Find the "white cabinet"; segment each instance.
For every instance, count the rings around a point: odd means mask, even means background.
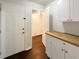
[[[56,6],[54,6],[53,11],[53,15],[56,20],[57,18],[64,21],[66,20],[67,22],[67,20],[70,21],[72,20],[70,19],[77,21],[79,21],[78,18],[79,20],[79,0],[60,0],[58,1]]]
[[[47,35],[46,38],[46,51],[49,57],[52,58],[52,45],[51,47],[52,43],[51,45],[52,41],[52,37]]]
[[[46,50],[47,54],[50,58],[51,59],[79,59],[79,47],[73,45],[58,39],[51,36],[47,36],[47,40],[46,43],[47,41],[46,46]]]
[[[71,21],[71,19],[74,21],[78,21],[79,17],[79,0],[67,0],[67,3],[65,1],[65,0],[64,1],[65,3],[64,7],[63,5],[64,8],[65,6],[66,5],[66,6],[70,6],[68,8],[64,9],[63,10],[63,11],[66,10],[66,12],[69,10],[69,19],[68,17],[69,20],[67,21]],[[68,3],[68,5],[67,5],[66,4]],[[65,14],[65,13],[64,12],[64,14]],[[66,15],[67,15],[68,14],[66,14]]]
[[[71,19],[76,20],[76,22],[79,18],[79,0],[70,0],[70,7],[71,15]]]
[[[64,52],[62,51],[63,49],[63,45],[62,44],[63,42],[51,36],[48,36],[47,34],[47,38],[46,41],[47,39],[46,44],[46,51],[48,56],[52,59],[64,59]]]
[[[64,59],[64,58],[63,45],[62,44],[63,42],[53,37],[51,37],[52,39],[52,45],[51,43],[52,47],[51,45],[52,49],[51,48],[52,52],[51,50],[52,53],[52,58],[50,59]]]
[[[64,59],[79,59],[79,47],[66,43],[65,50],[65,56],[66,58]]]

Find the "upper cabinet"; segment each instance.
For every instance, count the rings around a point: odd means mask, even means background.
[[[48,20],[52,20],[51,23],[52,21],[52,26],[50,23],[50,27],[52,27],[52,29],[50,28],[52,31],[65,32],[64,29],[63,23],[61,22],[66,22],[79,21],[79,0],[57,0],[55,1],[48,6],[49,7],[51,8],[49,9],[50,15],[50,19]]]
[[[79,17],[79,0],[70,0],[70,12],[71,14],[70,15],[72,20],[77,21],[78,21]]]
[[[68,18],[65,20],[68,21],[78,21],[79,17],[79,0],[68,0],[66,1],[64,0],[65,3],[64,8],[65,6],[65,5],[69,8],[66,8],[66,10],[67,11],[65,12],[68,12]],[[64,15],[66,15],[67,16],[67,13],[66,14],[64,13]],[[65,4],[69,4],[67,5]],[[63,10],[64,11],[65,9],[64,10]]]
[[[53,14],[54,12],[53,17],[56,19],[61,19],[58,21],[78,21],[79,17],[79,0],[58,0],[57,3],[57,5],[56,3],[54,7],[54,11]]]

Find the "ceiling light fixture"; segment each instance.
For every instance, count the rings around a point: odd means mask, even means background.
[[[36,11],[39,13],[40,13],[40,11]]]

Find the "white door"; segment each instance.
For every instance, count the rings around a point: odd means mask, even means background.
[[[31,46],[31,43],[30,45],[29,40],[31,40],[31,33],[28,32],[31,32],[31,28],[30,30],[31,26],[31,22],[27,23],[29,24],[27,28],[26,27],[27,30],[26,31],[28,35],[28,37],[25,37],[25,40],[24,38],[25,34],[24,33],[25,29],[24,31],[24,26],[25,20],[24,22],[24,17],[26,17],[26,7],[21,5],[17,5],[11,4],[12,5],[8,4],[5,4],[4,7],[6,7],[2,10],[6,13],[4,13],[5,15],[5,20],[6,24],[5,22],[6,26],[5,24],[6,29],[4,30],[6,30],[5,35],[6,33],[6,39],[4,40],[5,42],[4,41],[5,45],[4,43],[5,47],[4,46],[5,50],[4,52],[3,50],[5,57],[6,57],[17,53],[25,50],[24,47],[25,49],[25,45],[27,45],[29,49],[29,46]],[[27,40],[28,38],[28,42]],[[26,40],[26,43],[25,41]],[[27,50],[27,47],[26,48]]]
[[[32,34],[31,29],[31,18],[26,17],[26,19],[24,21],[24,49],[27,50],[31,49],[32,47],[32,37],[31,32]]]
[[[25,36],[24,29],[24,24],[25,12],[25,8],[23,7],[19,7],[17,11],[16,20],[16,52],[19,52],[24,51],[24,34]]]
[[[18,7],[17,14],[17,15],[16,19],[17,17],[16,22],[16,52],[21,52],[22,51],[31,49],[31,46],[33,46],[29,43],[32,43],[31,36],[31,18],[27,17],[26,16],[26,7],[22,7],[24,6],[20,7],[22,6]],[[30,10],[30,12],[31,12],[31,11]]]

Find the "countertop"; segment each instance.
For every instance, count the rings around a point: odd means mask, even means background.
[[[57,32],[47,32],[46,34],[59,39],[69,43],[79,47],[79,36],[77,36],[65,33]]]

